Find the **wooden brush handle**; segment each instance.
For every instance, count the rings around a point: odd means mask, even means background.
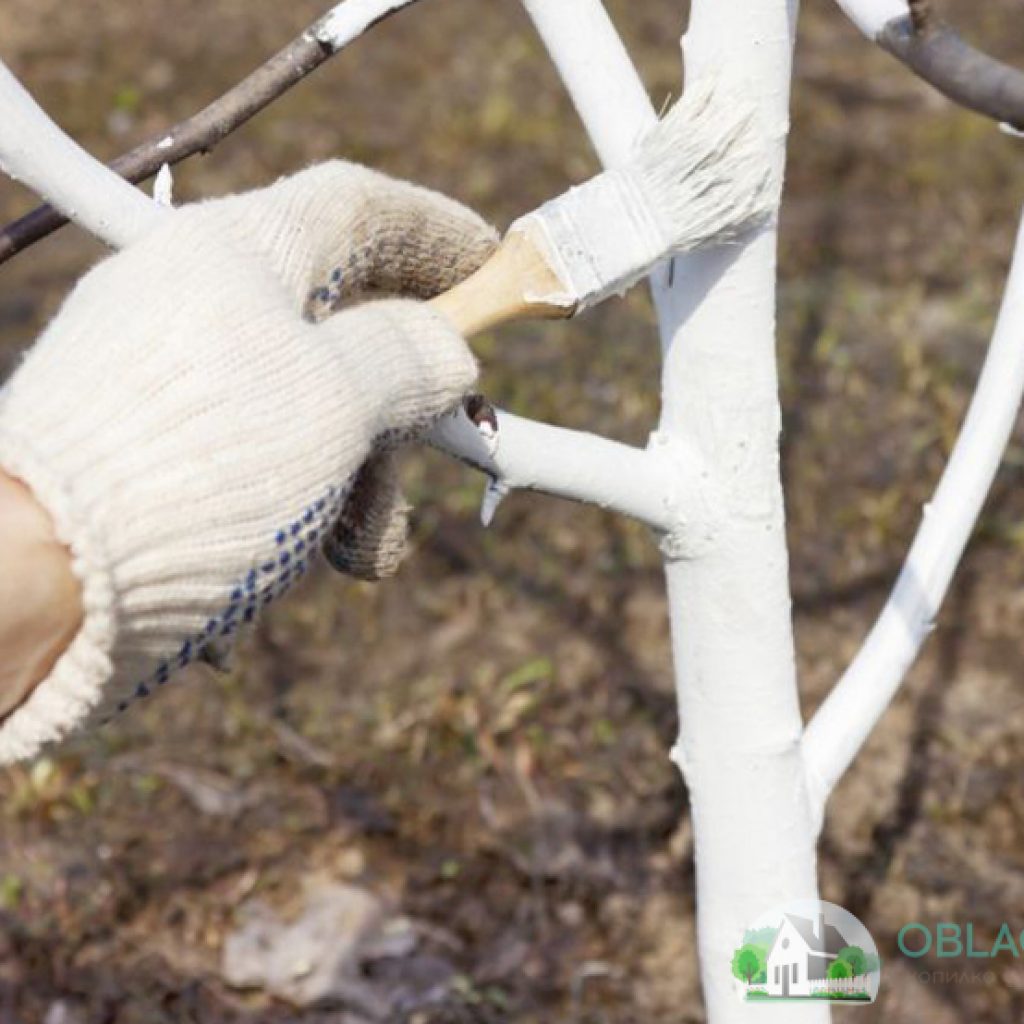
[[[502,323],[525,319],[557,319],[571,316],[575,307],[527,296],[558,296],[565,288],[527,233],[516,231],[507,235],[485,264],[473,274],[448,291],[431,300],[430,306],[445,316],[465,336],[469,337]]]

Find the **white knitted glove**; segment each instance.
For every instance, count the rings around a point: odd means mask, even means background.
[[[0,394],[0,468],[25,481],[53,518],[59,538],[70,547],[83,592],[84,626],[47,678],[0,726],[0,763],[27,756],[86,721],[101,720],[161,686],[212,642],[224,642],[303,574],[337,518],[356,475],[372,453],[420,430],[458,401],[476,379],[476,364],[458,333],[422,303],[399,299],[365,303],[315,322],[354,294],[434,295],[475,269],[495,245],[493,232],[475,215],[450,199],[352,165],[335,162],[309,169],[261,191],[182,207],[145,239],[100,264],[85,276]],[[346,543],[360,547],[358,521],[370,521],[393,550],[396,541],[388,510],[402,507],[383,458],[375,458],[361,476],[362,508],[333,543],[334,561],[346,567]],[[373,466],[383,463],[383,487],[373,488]]]

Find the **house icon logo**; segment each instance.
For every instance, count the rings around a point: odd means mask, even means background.
[[[821,1000],[855,1005],[875,1002],[880,982],[880,961],[875,943],[867,929],[856,917],[838,905],[818,900],[796,900],[762,915],[745,931],[742,941],[733,953],[731,968],[737,993],[747,1002],[773,1003],[779,1000]]]

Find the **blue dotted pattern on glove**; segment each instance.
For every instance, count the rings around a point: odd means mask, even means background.
[[[328,526],[336,520],[350,487],[339,488],[331,485],[323,496],[303,509],[296,519],[276,530],[266,556],[249,570],[246,576],[231,587],[223,612],[208,621],[202,630],[186,638],[176,654],[162,661],[150,676],[138,682],[132,695],[117,705],[117,712],[124,712],[134,700],[143,698],[168,682],[173,672],[183,668],[198,658],[206,644],[235,634],[241,625],[251,623],[259,612],[285,593],[307,570],[311,560],[319,551]]]

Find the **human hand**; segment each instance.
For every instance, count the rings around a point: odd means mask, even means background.
[[[472,387],[476,365],[461,336],[423,303],[397,298],[335,310],[348,299],[383,294],[430,298],[474,270],[494,248],[495,234],[478,217],[452,200],[350,164],[334,162],[308,169],[263,190],[179,208],[147,237],[97,266],[78,286],[0,394],[0,470],[25,482],[51,518],[81,587],[82,627],[47,676],[0,726],[0,763],[27,756],[86,720],[104,719],[163,685],[213,641],[226,641],[301,577],[335,523],[367,458],[424,429]],[[396,544],[387,516],[400,505],[390,484],[374,488],[372,470],[360,478],[365,500],[385,503],[362,520],[382,527],[370,541],[351,528],[332,541],[333,561],[345,567],[348,548],[360,547],[352,564],[373,566],[373,543]]]

